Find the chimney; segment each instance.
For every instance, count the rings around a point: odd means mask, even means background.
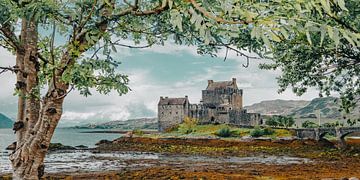
[[[168,97],[165,97],[165,99],[168,99]]]
[[[236,78],[232,78],[233,85],[234,84],[236,84]]]
[[[188,99],[188,97],[189,96],[185,95],[185,98]]]
[[[160,100],[163,100],[163,98],[164,97],[160,96]]]
[[[208,83],[209,85],[213,83],[213,80],[208,80]]]

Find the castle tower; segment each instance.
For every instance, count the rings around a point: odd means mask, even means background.
[[[160,99],[158,105],[158,122],[159,128],[158,126],[159,131],[164,131],[177,125],[183,122],[184,118],[189,115],[189,108],[190,104],[188,99],[188,95],[183,98],[178,98],[160,97]]]
[[[233,109],[242,109],[243,107],[243,100],[242,102],[243,91],[237,87],[236,78],[232,78],[232,80],[230,81],[221,81],[215,82],[212,80],[208,80],[208,85],[206,89],[202,91],[202,98],[204,106],[209,108],[212,109],[216,109],[217,107],[224,106],[228,106],[228,108]]]

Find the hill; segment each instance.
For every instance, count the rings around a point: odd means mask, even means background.
[[[259,113],[263,115],[287,115],[299,109],[300,109],[310,103],[310,101],[296,100],[282,100],[279,99],[275,100],[261,101],[260,103],[256,103],[250,106],[246,106],[244,107],[248,112],[253,113]]]
[[[13,121],[9,118],[3,114],[1,112],[0,114],[0,128],[11,128],[13,125]]]
[[[335,97],[326,97],[322,98],[316,98],[310,101],[283,100],[275,100],[265,101],[244,107],[250,112],[260,113],[264,115],[289,115],[299,119],[306,118],[317,118],[320,112],[322,118],[333,119],[343,119],[343,116],[346,116],[348,118],[356,118],[360,117],[360,107],[356,107],[350,114],[346,115],[343,114],[339,111],[340,107],[340,99]]]
[[[74,128],[87,129],[125,129],[123,130],[132,129],[157,129],[157,118],[141,118],[137,119],[132,119],[124,121],[111,121],[104,123],[94,124],[90,124],[82,126],[77,126]]]

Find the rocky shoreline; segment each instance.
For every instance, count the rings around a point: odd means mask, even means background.
[[[50,158],[55,158],[50,166],[58,166],[63,165],[70,168],[58,172],[51,170],[46,176],[47,178],[60,179],[173,179],[290,179],[349,179],[356,180],[356,177],[360,177],[360,141],[356,140],[350,141],[348,149],[342,150],[325,143],[308,140],[286,139],[269,140],[265,139],[239,140],[199,138],[190,139],[176,138],[121,137],[112,141],[103,140],[98,143],[96,148],[91,148],[80,150],[76,150],[72,148],[65,150],[58,144],[55,149],[50,152]],[[10,175],[2,175],[3,178]]]

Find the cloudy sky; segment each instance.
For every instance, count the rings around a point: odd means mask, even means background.
[[[264,100],[283,99],[299,99],[308,100],[317,97],[317,90],[312,90],[301,97],[298,97],[289,90],[281,94],[277,93],[276,77],[281,73],[278,71],[268,71],[258,69],[258,64],[267,60],[251,60],[250,65],[247,69],[241,66],[246,63],[245,58],[238,56],[234,53],[230,52],[226,61],[224,63],[223,58],[226,52],[219,52],[218,58],[197,55],[195,47],[189,47],[169,44],[165,46],[157,46],[146,49],[119,49],[115,57],[122,62],[119,68],[120,72],[129,75],[131,92],[122,96],[118,96],[115,92],[108,95],[100,95],[95,93],[91,96],[86,98],[81,96],[75,91],[68,96],[65,101],[63,117],[60,124],[62,126],[68,126],[87,123],[102,122],[113,120],[123,120],[142,117],[155,117],[157,112],[157,103],[160,96],[181,97],[188,95],[191,103],[198,103],[201,97],[201,90],[206,88],[207,80],[211,79],[216,80],[229,80],[234,77],[237,78],[238,86],[244,90],[244,105],[250,105]],[[16,98],[12,96],[15,82],[15,75],[10,73],[0,75],[0,112],[4,113],[15,120],[16,108]],[[15,62],[15,57],[3,49],[0,49],[0,66],[13,66]]]

